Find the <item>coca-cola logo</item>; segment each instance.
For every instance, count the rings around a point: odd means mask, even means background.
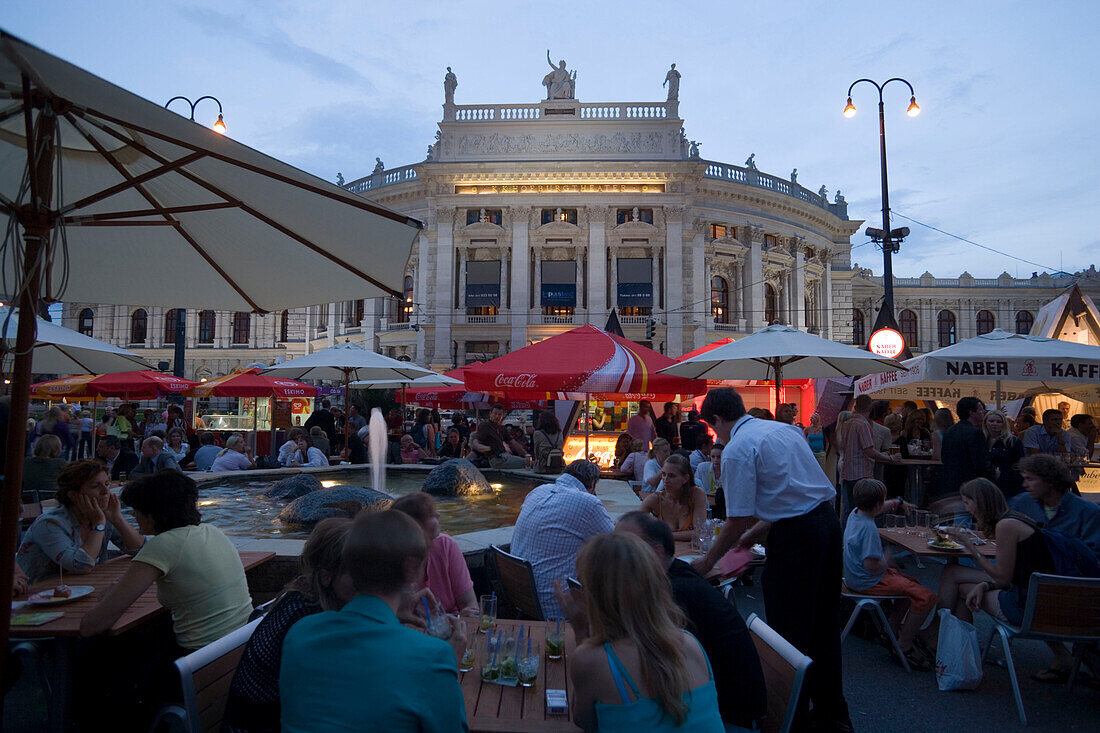
[[[502,374],[495,375],[494,383],[494,387],[508,387],[518,389],[532,389],[537,388],[536,381],[537,374],[519,374],[511,376],[506,376]]]

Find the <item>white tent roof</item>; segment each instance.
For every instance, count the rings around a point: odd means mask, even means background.
[[[433,373],[429,375],[410,380],[368,380],[356,381],[349,384],[350,388],[379,390],[409,388],[414,389],[463,385],[462,381],[445,375]]]
[[[126,372],[153,368],[139,356],[121,348],[76,332],[40,318],[36,318],[37,331],[32,359],[32,374],[98,374]],[[5,354],[3,367],[6,374],[10,370],[12,358],[9,351],[15,348],[18,317],[18,309],[0,306],[0,326]]]
[[[856,376],[889,369],[894,370],[903,368],[900,363],[857,348],[832,341],[783,325],[770,325],[752,334],[661,370],[661,372],[691,378],[703,378],[712,380],[743,379],[767,380],[774,379],[778,368],[783,379],[795,379]]]
[[[1000,329],[905,361],[908,372],[870,375],[855,382],[855,394],[874,394],[883,398],[952,400],[965,396],[976,396],[987,402],[996,402],[999,381],[1002,401],[1014,400],[1033,393],[1059,392],[1092,402],[1100,392],[1100,347],[1041,337],[1009,333]]]
[[[422,377],[436,375],[436,373],[410,362],[399,361],[368,350],[359,345],[347,342],[264,369],[261,373],[277,375],[297,379],[353,381],[412,380]]]
[[[54,231],[64,233],[44,295],[57,300],[271,312],[316,303],[401,294],[408,253],[421,224],[239,143],[0,31],[0,225],[6,233],[17,209],[30,200],[26,187],[27,147],[23,100],[25,79],[34,97],[49,99],[58,114],[51,219]],[[16,257],[4,255],[0,293],[13,289]],[[35,106],[31,116],[36,123],[40,113]]]

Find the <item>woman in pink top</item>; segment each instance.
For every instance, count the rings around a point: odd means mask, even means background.
[[[479,609],[471,577],[462,553],[454,539],[448,535],[440,532],[439,515],[433,498],[425,492],[416,492],[395,500],[391,508],[409,515],[421,526],[428,543],[428,553],[426,565],[426,577],[421,586],[429,589],[445,612],[478,616]]]

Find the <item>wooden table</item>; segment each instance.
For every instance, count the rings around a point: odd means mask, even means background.
[[[43,661],[47,667],[52,688],[52,703],[49,715],[49,729],[53,731],[68,731],[71,727],[72,709],[73,661],[79,639],[79,628],[82,617],[100,601],[103,593],[123,576],[132,561],[128,555],[101,563],[86,574],[71,574],[64,579],[68,585],[92,585],[96,590],[83,598],[57,606],[28,606],[12,614],[40,612],[63,611],[63,616],[40,626],[12,627],[9,634],[12,641],[33,639],[42,642]],[[118,635],[153,620],[167,610],[157,601],[155,583],[137,599],[106,633],[110,636]],[[241,551],[240,556],[246,572],[270,560],[275,556],[275,552]],[[25,600],[30,594],[57,586],[56,578],[33,584],[27,594],[15,600]]]
[[[482,680],[480,672],[482,660],[479,656],[472,671],[460,674],[468,723],[471,731],[513,731],[520,733],[531,731],[576,731],[580,729],[571,721],[571,715],[547,715],[546,710],[546,689],[566,689],[571,705],[574,692],[569,677],[570,657],[575,651],[577,644],[572,628],[565,623],[565,654],[560,660],[548,660],[544,655],[539,667],[538,678],[532,687],[506,687]],[[508,630],[518,636],[520,625],[536,640],[544,642],[549,622],[497,619],[497,628]],[[480,645],[481,638],[472,641]]]
[[[932,547],[927,543],[935,535],[929,530],[925,530],[920,534],[907,534],[905,530],[880,528],[879,533],[881,538],[908,551],[916,556],[927,557],[941,557],[955,560],[970,556],[968,551],[964,550],[956,551],[944,550]],[[996,557],[996,541],[988,541],[984,544],[977,546],[979,553],[986,557]]]

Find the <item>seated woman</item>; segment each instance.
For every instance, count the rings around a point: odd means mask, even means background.
[[[692,472],[688,459],[679,454],[673,454],[666,459],[662,468],[663,490],[647,495],[638,510],[650,513],[667,524],[672,529],[675,540],[691,540],[695,530],[703,525],[706,520],[707,498],[703,489],[693,483]]]
[[[532,453],[534,460],[534,470],[539,473],[545,473],[551,470],[559,471],[565,468],[561,452],[564,445],[564,438],[559,421],[551,410],[544,410],[539,415],[537,428],[532,434]],[[555,456],[557,460],[551,465],[551,454],[553,450],[557,452]]]
[[[970,622],[974,611],[981,609],[998,619],[1016,626],[1021,623],[1031,574],[1035,572],[1050,573],[1054,571],[1053,560],[1045,539],[1032,520],[1021,514],[1010,513],[1001,489],[989,479],[981,478],[965,482],[959,490],[968,512],[974,517],[977,528],[988,538],[997,540],[995,563],[984,557],[963,529],[949,530],[953,537],[964,546],[974,560],[977,569],[954,564],[946,566],[941,577],[939,607],[951,610],[958,618]]]
[[[225,446],[218,454],[211,464],[210,471],[215,472],[254,469],[256,465],[251,456],[251,449],[247,444],[243,436],[238,433],[233,433],[226,441]]]
[[[303,434],[298,437],[296,451],[292,454],[288,465],[292,467],[321,467],[328,466],[329,462],[324,453],[316,447],[314,447],[313,436]]]
[[[357,594],[339,611],[327,611],[301,619],[290,628],[284,640],[280,673],[281,727],[287,733],[336,730],[435,731],[466,731],[466,714],[454,648],[446,642],[401,625],[397,613],[406,598],[405,588],[420,581],[428,551],[423,532],[413,519],[401,512],[361,513],[352,523],[341,558]],[[462,625],[453,622],[452,644],[464,648],[466,638]]]
[[[439,515],[434,499],[426,492],[416,492],[397,499],[390,508],[409,515],[417,522],[423,531],[428,545],[428,554],[426,564],[426,576],[420,585],[429,589],[445,612],[476,616],[479,612],[478,604],[469,570],[461,551],[453,538],[440,532]]]
[[[287,435],[287,440],[280,446],[278,454],[278,462],[283,466],[289,466],[292,455],[297,451],[298,447],[297,441],[299,436],[309,434],[303,428],[295,427],[290,430]]]
[[[189,452],[189,445],[186,439],[186,432],[184,428],[180,427],[173,427],[168,430],[165,443],[163,447],[163,451],[169,454],[182,466]]]
[[[456,427],[452,426],[448,430],[446,438],[438,453],[438,457],[449,459],[465,457],[466,452],[466,440],[462,435],[461,431]]]
[[[648,454],[645,450],[643,441],[631,438],[630,451],[619,465],[614,469],[614,476],[640,482],[644,480],[646,464],[649,459]]]
[[[663,488],[662,479],[663,481],[662,471],[665,461],[671,454],[671,447],[667,440],[658,438],[652,442],[652,446],[649,452],[649,459],[645,465],[642,492],[652,492],[659,491]]]
[[[58,575],[59,566],[65,573],[86,573],[108,558],[108,540],[128,551],[136,551],[143,546],[144,539],[123,517],[118,497],[110,492],[107,468],[96,460],[81,460],[67,464],[57,477],[58,488],[55,497],[60,506],[46,511],[37,518],[27,532],[17,554],[17,561],[32,583]]]
[[[408,434],[403,434],[400,440],[400,456],[402,464],[414,464],[419,462],[425,455],[422,449],[414,440],[412,436]]]
[[[222,730],[226,733],[278,733],[280,726],[279,676],[283,641],[287,632],[300,619],[324,611],[337,611],[355,595],[348,575],[340,570],[341,556],[351,520],[344,518],[328,518],[315,525],[300,555],[301,571],[271,607],[251,636],[238,665],[230,688],[222,721]]]
[[[638,536],[627,533],[610,533],[591,538],[579,552],[577,564],[590,634],[571,657],[571,675],[575,686],[571,702],[573,721],[587,731],[684,731],[721,733],[724,729],[719,710],[716,690],[708,659],[697,639],[683,629],[683,614],[672,598],[669,582],[652,549]]]
[[[252,611],[252,604],[239,553],[222,531],[211,524],[202,524],[197,506],[198,488],[191,478],[176,471],[161,471],[133,481],[123,489],[120,500],[132,508],[142,534],[152,535],[136,555],[122,578],[103,595],[99,603],[85,614],[80,625],[80,635],[90,636],[106,632],[131,605],[153,584],[157,584],[157,600],[171,611],[178,656],[198,649],[245,625]]]
[[[55,434],[41,435],[34,443],[33,450],[33,456],[24,462],[23,485],[23,491],[34,491],[44,494],[51,494],[57,490],[57,477],[66,464],[65,459],[61,458],[62,448],[62,442]]]

